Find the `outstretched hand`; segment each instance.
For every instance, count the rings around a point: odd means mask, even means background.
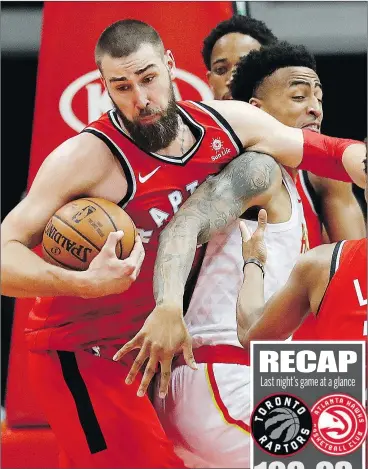
[[[192,349],[192,341],[184,321],[181,311],[174,311],[163,306],[157,306],[146,320],[141,330],[114,355],[113,360],[117,361],[123,358],[126,354],[135,349],[140,349],[138,354],[125,380],[126,384],[131,384],[135,379],[139,371],[143,366],[145,361],[148,359],[137,395],[141,397],[145,394],[150,383],[157,370],[159,362],[160,363],[161,373],[159,395],[162,399],[166,396],[170,380],[172,360],[175,354],[182,352],[186,363],[190,367],[195,370],[197,369]]]

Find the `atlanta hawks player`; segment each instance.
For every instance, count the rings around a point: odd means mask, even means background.
[[[184,318],[193,341],[193,346],[199,370],[194,372],[180,359],[175,362],[175,369],[172,374],[170,389],[165,401],[159,398],[159,386],[156,382],[155,407],[166,432],[174,444],[176,451],[188,467],[249,467],[249,438],[247,433],[250,416],[249,398],[250,384],[249,367],[239,365],[247,362],[237,336],[236,309],[237,300],[243,277],[242,239],[237,221],[209,241],[192,297]],[[302,206],[293,179],[284,168],[279,168],[282,177],[276,178],[268,199],[263,204],[269,215],[269,223],[265,234],[265,238],[269,253],[269,260],[266,267],[265,293],[268,298],[285,284],[299,255],[309,247]],[[321,106],[314,95],[319,93],[319,89],[315,90],[314,83],[319,78],[311,67],[306,78],[306,69],[314,61],[303,47],[275,45],[267,48],[267,52],[272,59],[277,53],[285,67],[289,59],[294,65],[294,79],[304,72],[303,79],[311,83],[312,92],[305,96],[304,102],[296,104],[291,100],[282,100],[280,108],[293,124],[312,123],[319,118]],[[257,228],[257,208],[246,211],[241,217],[252,232]],[[270,86],[264,89],[263,98],[265,102],[272,100],[274,91],[280,99],[280,83],[278,90],[270,81]],[[241,65],[236,79],[244,83],[249,75],[249,70]],[[286,89],[290,76],[286,74],[283,84]],[[186,210],[182,208],[180,216],[184,216]],[[171,240],[170,228],[166,238]],[[198,396],[188,401],[187,396]],[[194,213],[194,207],[189,207],[190,212]],[[196,425],[191,424],[196,417]],[[213,400],[216,395],[216,405]]]
[[[237,336],[236,309],[237,299],[242,282],[243,273],[242,243],[238,220],[209,241],[201,268],[188,309],[184,318],[190,334],[198,368],[196,372],[187,366],[181,356],[174,364],[169,391],[165,400],[159,398],[159,385],[156,381],[154,404],[165,431],[174,444],[177,453],[188,467],[249,467],[249,463],[250,375],[247,356],[242,349]],[[284,169],[280,168],[282,175],[270,195],[270,200],[262,205],[270,208],[271,215],[265,236],[265,240],[270,253],[266,271],[265,293],[267,298],[284,285],[297,259],[308,243],[302,206],[293,180]],[[252,232],[258,227],[256,221],[243,219]],[[285,201],[283,190],[287,193]]]
[[[367,151],[359,142],[332,138],[286,127],[268,115],[244,103],[229,102],[193,103],[175,103],[172,84],[174,61],[171,53],[165,50],[159,36],[150,26],[135,20],[125,20],[113,24],[102,33],[96,48],[96,61],[115,108],[90,125],[80,134],[65,142],[47,157],[40,169],[28,194],[2,223],[2,294],[19,297],[40,297],[30,313],[26,336],[30,349],[30,377],[46,416],[64,453],[63,465],[72,467],[182,467],[183,463],[173,452],[147,396],[141,399],[159,361],[164,375],[163,384],[166,389],[173,354],[183,349],[188,365],[195,367],[190,341],[182,316],[160,311],[153,311],[152,278],[158,235],[166,223],[195,188],[241,153],[243,148],[271,154],[282,164],[297,166],[302,162],[306,169],[320,168],[320,174],[344,180],[357,177],[356,160]],[[135,222],[147,247],[145,265],[137,279],[144,255],[139,239],[129,260],[121,261],[115,256],[115,245],[123,233],[113,233],[100,253],[85,272],[69,271],[46,263],[30,250],[39,243],[47,220],[65,203],[82,195],[106,198],[123,206]],[[274,159],[252,152],[241,156],[228,165],[219,182],[219,192],[233,190],[237,210],[245,209],[259,201],[271,182]],[[142,349],[134,361],[131,354],[118,364],[111,360],[116,350],[143,326],[134,347]],[[140,386],[130,383],[147,357],[150,357]],[[246,175],[234,189],[228,176],[233,171]],[[224,225],[233,218],[232,212],[222,219]],[[222,141],[221,151],[215,146],[214,141]]]
[[[313,311],[316,317],[315,340],[367,340],[367,239],[343,241],[329,245],[316,247],[301,257],[294,268],[287,283],[265,304],[261,291],[264,281],[260,266],[265,264],[267,250],[263,237],[263,227],[266,214],[262,213],[259,220],[260,228],[255,236],[249,237],[245,226],[241,227],[244,244],[243,252],[245,264],[244,282],[239,300],[238,317],[238,328],[239,340],[246,349],[252,340],[282,340],[288,337],[301,323],[309,311]],[[249,328],[249,321],[245,318],[260,316],[259,319]],[[365,173],[367,170],[367,160],[364,161]]]

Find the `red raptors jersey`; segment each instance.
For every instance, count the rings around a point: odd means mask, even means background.
[[[314,330],[310,339],[317,340],[366,340],[367,330],[367,239],[344,241],[337,243],[333,253],[331,267],[331,280],[322,301],[321,306],[316,318]]]
[[[48,349],[73,350],[77,348],[110,343],[123,343],[135,335],[142,326],[146,318],[155,306],[153,295],[153,270],[157,251],[159,234],[180,206],[208,176],[218,173],[226,164],[243,151],[241,143],[226,121],[213,109],[203,104],[190,101],[178,103],[178,111],[196,138],[195,144],[180,159],[146,152],[138,147],[120,126],[116,113],[113,109],[85,128],[82,132],[88,132],[103,140],[121,164],[128,184],[127,194],[119,205],[124,208],[136,224],[144,244],[146,255],[139,277],[129,290],[121,294],[95,299],[85,299],[69,297],[62,297],[38,299],[29,317],[26,335],[31,349]]]

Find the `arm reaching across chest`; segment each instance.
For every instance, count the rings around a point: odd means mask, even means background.
[[[160,236],[160,243],[155,265],[154,282],[154,293],[157,304],[169,304],[181,309],[185,283],[192,265],[197,245],[205,243],[216,233],[236,219],[247,209],[252,206],[266,204],[274,192],[280,188],[282,179],[280,168],[272,158],[267,155],[254,152],[247,152],[235,159],[218,175],[207,179],[182,206]]]
[[[286,166],[308,170],[319,176],[349,182],[354,181],[359,187],[364,187],[365,179],[363,161],[366,157],[366,145],[362,142],[354,140],[330,137],[305,129],[292,128],[283,124],[267,113],[247,103],[238,101],[213,101],[205,103],[222,115],[237,134],[245,149],[269,154],[279,163]]]

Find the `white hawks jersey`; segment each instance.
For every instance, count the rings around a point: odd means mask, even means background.
[[[203,345],[227,344],[241,347],[237,337],[236,307],[238,294],[243,281],[243,269],[242,242],[238,219],[209,241],[204,259],[185,319],[189,332],[193,339],[193,347],[197,348]],[[283,181],[289,193],[292,206],[292,213],[290,219],[286,222],[274,224],[268,224],[265,233],[265,240],[267,248],[267,261],[265,267],[265,301],[285,284],[300,253],[305,251],[308,245],[307,234],[301,201],[299,197],[293,180],[285,170],[281,167]],[[258,222],[250,220],[244,220],[251,234],[255,231]]]

